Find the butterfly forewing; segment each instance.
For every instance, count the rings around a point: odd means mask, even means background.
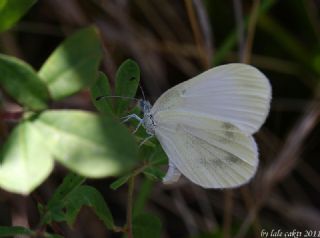
[[[211,69],[201,74],[166,91],[156,102],[151,111],[154,114],[160,111],[171,110],[188,111],[186,112],[204,114],[208,117],[219,120],[229,122],[236,126],[247,134],[252,134],[258,130],[264,122],[269,111],[269,107],[271,96],[271,87],[266,77],[258,70],[250,65],[234,63],[220,66]]]

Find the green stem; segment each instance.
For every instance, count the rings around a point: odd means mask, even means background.
[[[123,230],[120,227],[117,227],[117,228],[113,230],[118,232],[121,231],[125,230],[124,231],[127,233],[128,237],[129,238],[135,238],[133,237],[132,224],[133,204],[133,197],[134,189],[135,177],[139,175],[141,173],[150,165],[146,164],[145,164],[138,168],[134,171],[133,172],[128,182],[128,189],[127,208],[127,220],[126,225]]]
[[[132,176],[129,181],[128,185],[129,185],[128,193],[127,206],[127,230],[128,238],[135,238],[133,237],[132,226],[132,219],[133,201],[133,196],[134,188],[135,176]]]

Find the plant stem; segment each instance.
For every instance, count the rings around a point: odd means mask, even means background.
[[[248,27],[248,31],[247,38],[244,51],[243,53],[243,57],[242,61],[243,63],[247,63],[249,64],[251,60],[251,53],[253,45],[253,40],[254,38],[257,21],[259,14],[260,0],[255,0],[253,4],[253,5],[250,16]]]
[[[192,31],[195,42],[202,64],[205,69],[209,68],[210,63],[209,60],[208,56],[206,53],[206,49],[205,49],[203,36],[201,30],[200,28],[199,30],[199,25],[196,14],[194,8],[192,0],[185,0],[185,4],[188,16],[191,26]]]
[[[133,196],[134,188],[135,176],[132,176],[129,181],[128,185],[129,187],[128,191],[127,208],[127,230],[128,238],[133,238],[132,225],[132,216]]]
[[[133,237],[132,224],[133,204],[133,197],[134,189],[135,177],[145,170],[148,166],[148,164],[144,164],[139,168],[136,169],[133,173],[131,177],[128,182],[128,189],[127,208],[127,223],[125,227],[125,230],[128,236],[128,238],[135,238]]]

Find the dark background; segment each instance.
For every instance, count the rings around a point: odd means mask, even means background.
[[[138,179],[135,194],[138,199],[145,196],[148,200],[144,209],[162,218],[162,237],[260,237],[261,229],[291,231],[320,230],[320,220],[319,127],[320,104],[319,99],[320,61],[320,0],[270,0],[266,1],[230,0],[225,1],[213,0],[112,0],[40,0],[13,29],[0,35],[0,52],[21,58],[38,69],[55,47],[68,35],[81,27],[93,24],[99,28],[104,46],[104,55],[101,68],[109,77],[113,86],[116,69],[127,57],[136,60],[141,68],[142,84],[148,99],[153,102],[167,89],[215,65],[232,62],[247,62],[259,68],[271,80],[273,95],[270,115],[263,128],[255,135],[260,149],[260,163],[258,173],[248,185],[232,190],[205,190],[183,179],[173,186],[165,186],[158,182],[151,182],[142,177]],[[36,201],[46,202],[67,172],[58,165],[55,170],[44,184],[28,198],[0,191],[0,226],[9,224],[36,226],[38,219]],[[73,230],[62,224],[58,225],[65,237],[122,237],[108,232],[91,210],[85,208],[81,212]],[[103,194],[119,225],[125,222],[127,187],[114,191],[110,190],[109,185],[115,178],[109,178],[104,180],[89,180],[89,184],[96,186]],[[88,90],[53,105],[58,108],[79,108],[94,111]],[[5,107],[13,109],[18,106],[8,100]],[[253,37],[252,47],[247,47],[246,42],[249,37]],[[250,19],[248,26],[243,19]],[[257,21],[252,20],[257,12]]]

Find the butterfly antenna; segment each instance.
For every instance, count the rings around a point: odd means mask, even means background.
[[[146,101],[145,95],[143,89],[141,85],[139,83],[139,87],[143,97],[143,100]]]

